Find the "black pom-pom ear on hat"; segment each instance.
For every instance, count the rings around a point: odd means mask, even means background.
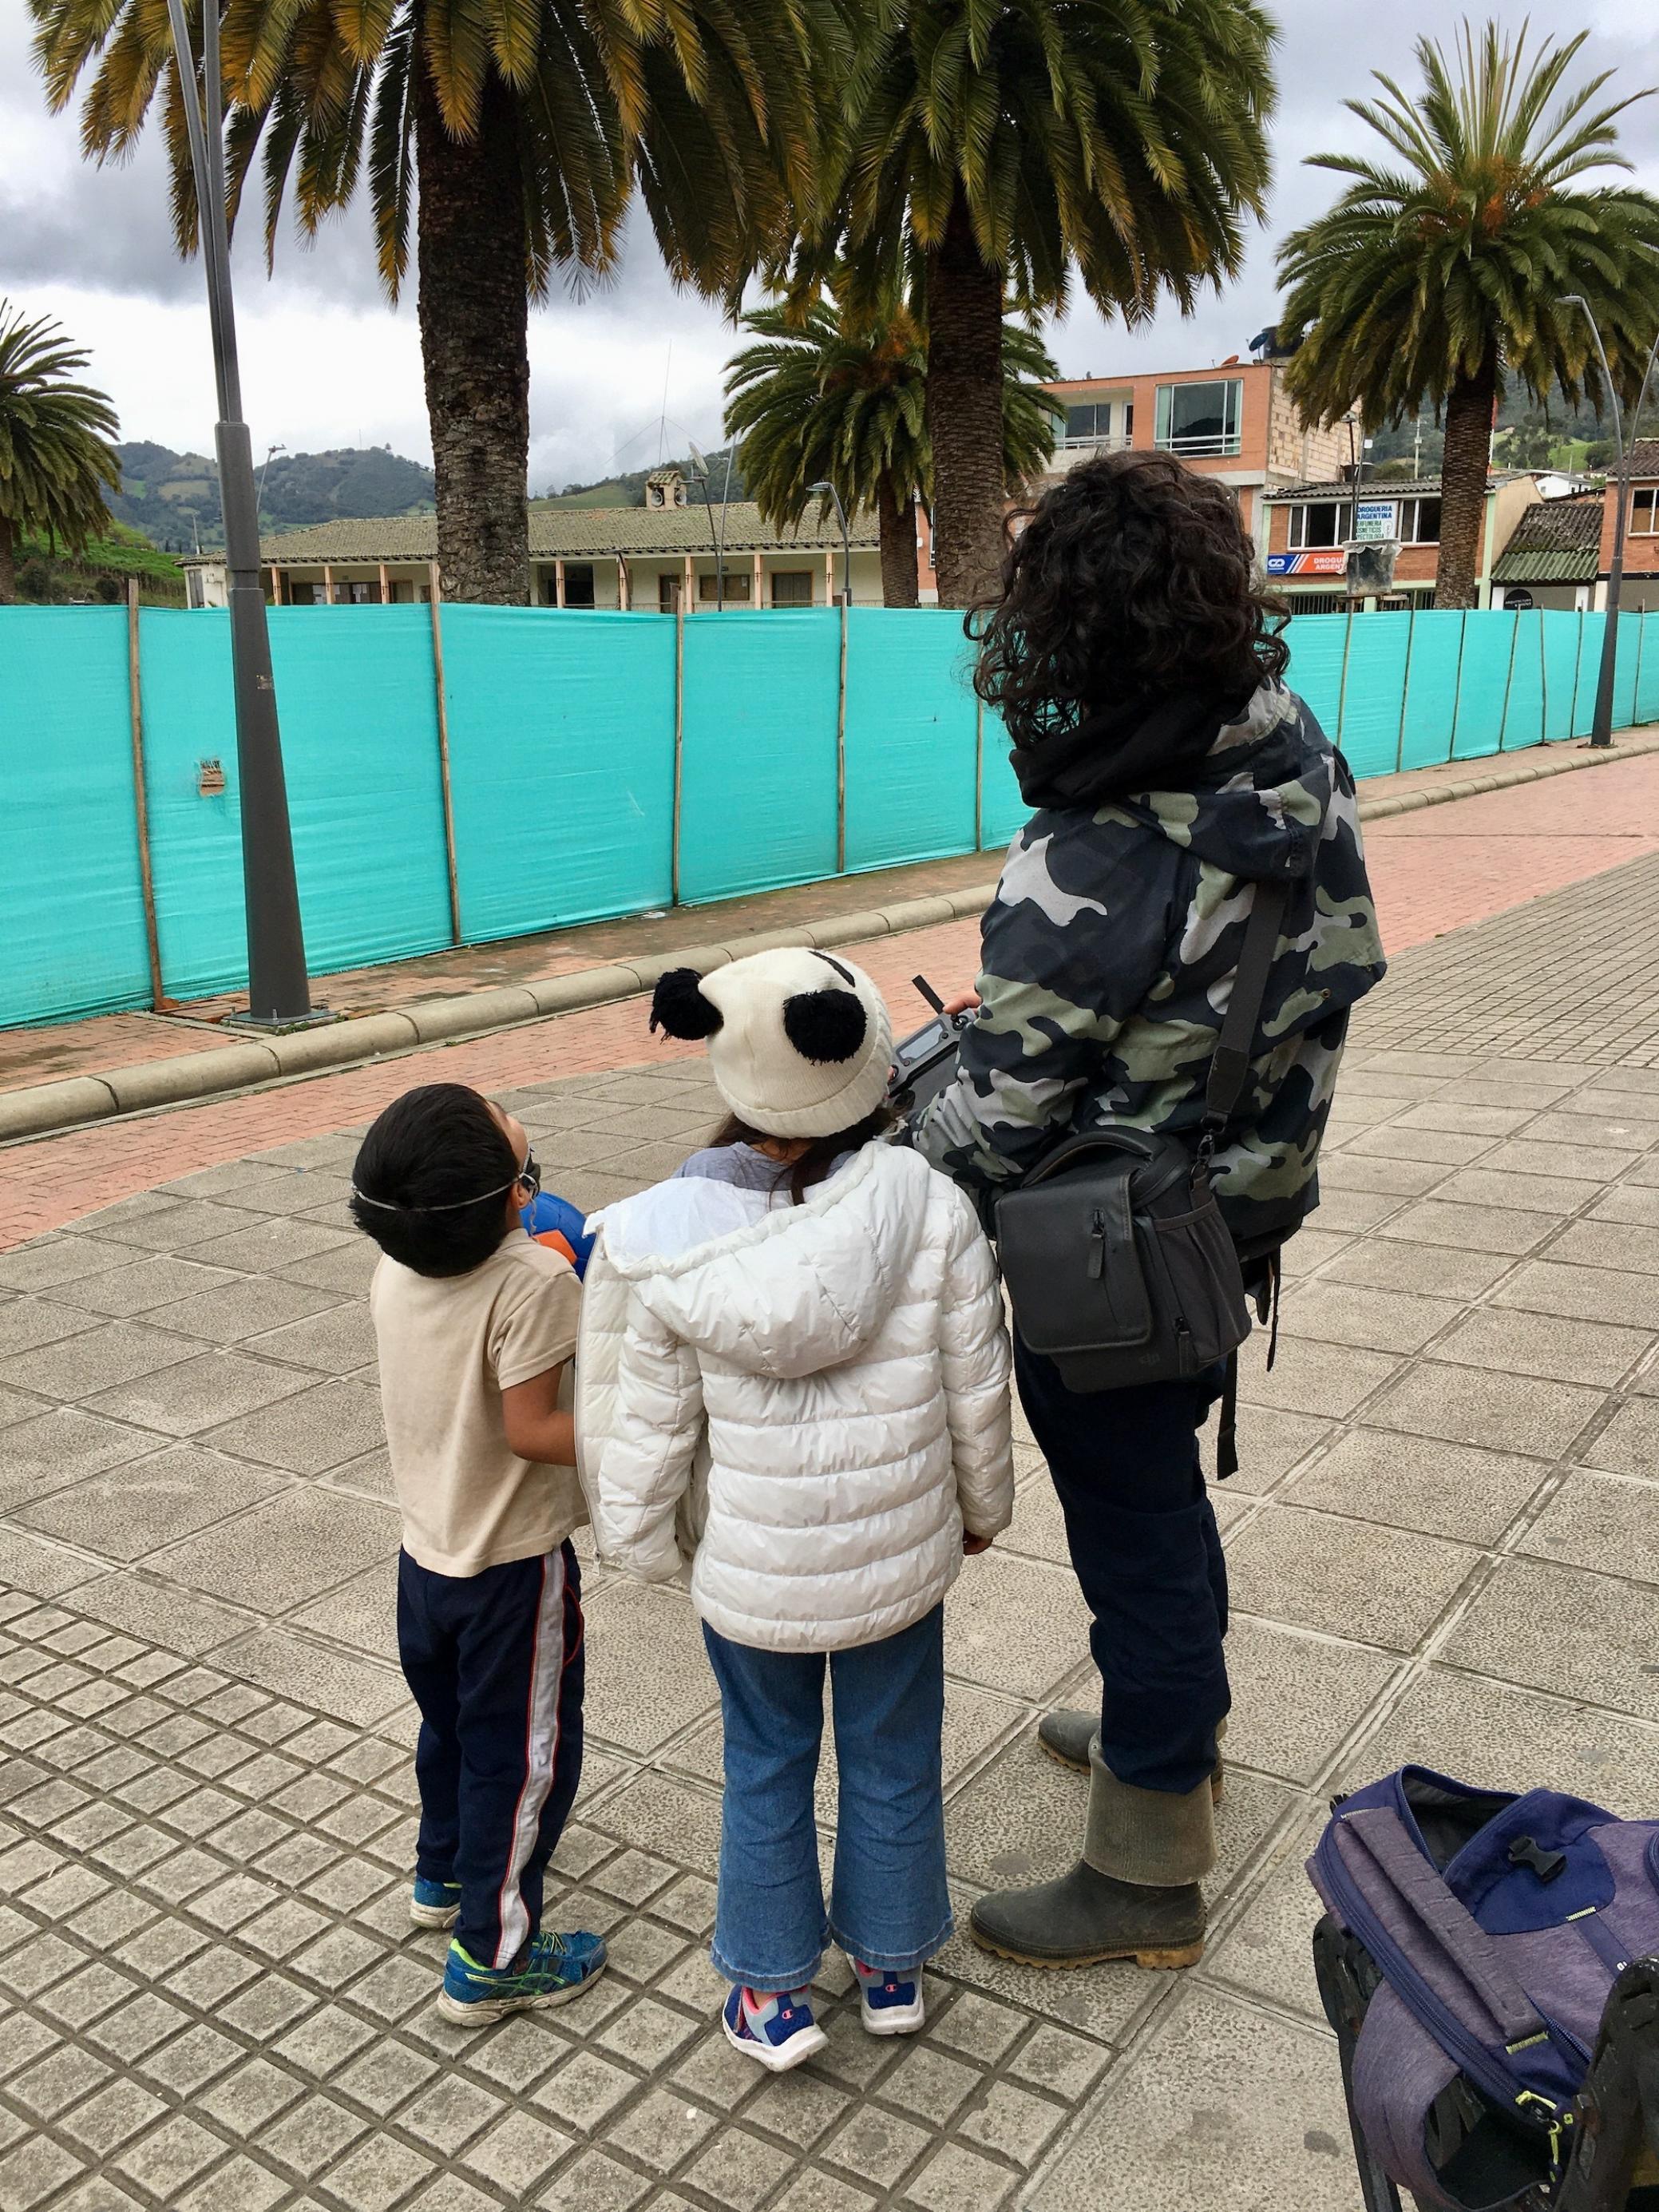
[[[680,1040],[704,1039],[713,1035],[722,1026],[723,1018],[719,1009],[702,993],[700,972],[687,966],[665,971],[659,980],[653,991],[649,1028],[653,1034],[659,1030]]]
[[[821,1064],[847,1061],[863,1047],[868,1030],[867,1015],[859,998],[848,990],[828,988],[790,996],[784,1003],[782,1017],[784,1030],[791,1044],[805,1060]]]

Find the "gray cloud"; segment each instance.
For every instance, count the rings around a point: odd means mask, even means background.
[[[28,27],[18,0],[0,0],[0,291],[74,304],[98,346],[97,368],[120,401],[128,435],[158,434],[180,414],[168,365],[111,338],[126,325],[149,331],[161,311],[169,352],[199,347],[201,270],[173,254],[167,220],[165,163],[153,132],[127,167],[98,169],[81,161],[74,112],[49,118],[28,53]],[[1281,97],[1273,131],[1277,167],[1268,223],[1254,236],[1242,279],[1186,320],[1171,309],[1133,334],[1080,299],[1051,339],[1066,373],[1203,363],[1239,351],[1274,313],[1273,241],[1329,202],[1337,180],[1303,165],[1311,151],[1352,149],[1366,136],[1341,101],[1367,93],[1374,68],[1414,82],[1413,40],[1422,33],[1445,39],[1455,23],[1439,0],[1279,0]],[[653,454],[663,379],[672,349],[669,443],[718,436],[720,369],[734,341],[716,309],[670,286],[642,219],[634,221],[616,276],[578,301],[560,292],[532,318],[532,483],[587,477]],[[313,441],[360,436],[422,450],[420,374],[410,304],[386,323],[365,206],[359,205],[305,246],[285,222],[269,281],[255,223],[235,254],[242,322],[267,349],[267,386],[280,396],[266,406],[280,437],[290,412]],[[1487,0],[1508,27],[1529,13],[1535,35],[1592,28],[1579,67],[1615,69],[1620,93],[1659,82],[1659,10],[1642,0]],[[1659,100],[1644,101],[1625,118],[1624,143],[1643,182],[1659,191]],[[204,413],[198,378],[191,383],[190,422]],[[205,418],[189,434],[199,447],[211,432]]]

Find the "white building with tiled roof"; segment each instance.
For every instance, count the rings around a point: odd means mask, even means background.
[[[823,526],[811,511],[795,532],[779,532],[768,525],[753,502],[671,502],[659,507],[594,508],[531,503],[528,518],[533,605],[550,607],[651,610],[822,606],[834,602],[846,581],[841,528],[833,515]],[[436,560],[436,517],[429,515],[339,520],[262,538],[261,556],[272,604],[406,603],[430,599]],[[851,592],[855,605],[883,604],[877,518],[860,513],[851,517]],[[191,605],[223,605],[225,594],[223,556],[185,556]]]

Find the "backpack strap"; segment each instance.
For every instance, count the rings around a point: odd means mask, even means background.
[[[1491,1937],[1454,1893],[1415,1844],[1396,1812],[1379,1805],[1339,1815],[1339,1826],[1364,1850],[1385,1880],[1399,1905],[1432,1944],[1435,1954],[1456,1972],[1496,2025],[1506,2046],[1544,2032],[1546,2026],[1517,1978],[1503,1960]],[[1410,2003],[1412,1993],[1403,1987],[1400,1992]]]
[[[1231,994],[1209,1067],[1199,1152],[1200,1164],[1206,1167],[1239,1103],[1249,1071],[1290,890],[1288,881],[1256,881],[1253,900]]]

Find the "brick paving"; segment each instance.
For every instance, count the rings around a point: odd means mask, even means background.
[[[432,2010],[441,1944],[403,1918],[413,1825],[410,1713],[393,1657],[391,1508],[362,1292],[371,1255],[341,1211],[354,1120],[411,1073],[398,1063],[143,1124],[182,1132],[165,1186],[87,1212],[103,1174],[88,1155],[76,1223],[0,1256],[0,2197],[6,2212],[1348,2212],[1357,2199],[1334,2062],[1306,1960],[1313,1906],[1299,1864],[1330,1791],[1411,1757],[1498,1784],[1554,1781],[1627,1812],[1649,1811],[1659,1747],[1659,1083],[1658,855],[1401,954],[1389,987],[1362,1011],[1332,1128],[1323,1211],[1297,1243],[1278,1366],[1246,1364],[1243,1473],[1218,1493],[1233,1583],[1235,1711],[1209,1952],[1189,1975],[1036,1974],[952,1943],[929,1980],[930,2030],[914,2045],[866,2041],[841,1972],[824,1988],[830,2051],[792,2078],[759,2078],[711,2032],[717,1989],[704,1958],[720,1796],[717,1701],[683,1599],[594,1574],[589,1589],[590,1762],[552,1893],[554,1916],[607,1931],[614,1969],[579,2005],[468,2036]],[[947,1838],[959,1907],[985,1887],[1058,1872],[1076,1850],[1084,1787],[1036,1751],[1037,1714],[1088,1685],[1085,1624],[1044,1471],[1025,1439],[1015,1525],[961,1580],[948,1607]],[[697,1139],[713,1106],[701,1069],[680,1057],[548,1082],[545,1035],[487,1041],[531,1054],[514,1093],[553,1185],[591,1199],[659,1175]],[[332,1101],[333,1128],[268,1149],[257,1117],[302,1098]],[[232,1158],[190,1132],[239,1114]]]

